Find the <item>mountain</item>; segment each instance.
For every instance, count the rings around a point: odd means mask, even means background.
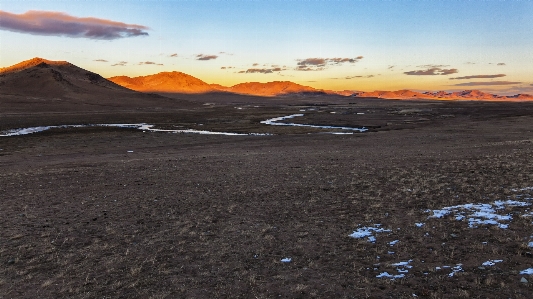
[[[457,92],[447,92],[443,91],[431,92],[423,92],[423,93],[407,90],[400,90],[396,91],[385,91],[363,92],[356,92],[351,95],[357,97],[391,99],[398,99],[396,100],[406,99],[449,100],[471,100],[494,101],[526,101],[533,100],[533,95],[521,94],[510,96],[503,96],[487,93],[477,90],[468,90]]]
[[[60,111],[93,111],[98,110],[105,111],[111,109],[153,109],[164,106],[186,104],[184,101],[171,100],[158,95],[136,92],[114,83],[93,72],[84,69],[65,61],[53,61],[40,58],[34,58],[8,67],[0,68],[0,102],[3,112],[10,111],[16,112],[21,111],[37,111],[41,112]]]
[[[276,96],[294,94],[327,94],[323,91],[307,86],[300,85],[289,81],[275,81],[266,83],[252,82],[238,84],[231,87],[225,90],[235,93],[251,95],[264,96]]]
[[[184,73],[175,71],[173,72],[162,72],[157,74],[137,77],[120,76],[108,78],[111,81],[126,88],[142,92],[176,93],[205,93],[219,90],[199,79]]]
[[[72,96],[79,97],[84,95],[104,93],[121,93],[128,94],[132,92],[121,86],[109,81],[97,74],[78,67],[65,61],[52,61],[40,58],[34,58],[29,60],[21,62],[12,66],[0,69],[0,93],[42,97],[65,97]]]
[[[126,88],[142,92],[167,93],[187,93],[192,94],[196,93],[227,92],[245,95],[264,96],[270,97],[291,94],[325,94],[325,92],[308,86],[301,85],[288,81],[277,81],[265,83],[253,82],[241,83],[230,87],[226,87],[218,84],[209,84],[197,78],[181,72],[163,72],[156,74],[137,77],[120,76],[108,78],[111,81]]]

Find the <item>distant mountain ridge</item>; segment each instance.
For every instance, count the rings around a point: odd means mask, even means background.
[[[40,58],[33,58],[8,67],[0,68],[0,94],[6,94],[42,97],[68,97],[77,98],[84,97],[88,98],[97,95],[112,97],[141,96],[138,92],[167,94],[172,93],[181,93],[198,94],[219,92],[268,97],[291,95],[326,95],[345,96],[359,98],[370,98],[411,100],[415,99],[434,100],[472,100],[495,101],[533,101],[533,95],[525,94],[519,94],[511,96],[502,96],[475,90],[468,90],[457,92],[418,92],[409,90],[364,92],[346,90],[340,91],[322,90],[288,81],[276,81],[264,83],[256,82],[241,83],[230,87],[223,86],[218,84],[209,84],[193,76],[180,72],[163,72],[151,75],[135,77],[118,76],[105,79],[100,75],[78,67],[66,61],[53,61]]]
[[[359,98],[370,98],[411,100],[415,99],[434,100],[473,100],[496,101],[524,101],[533,100],[533,96],[526,94],[520,94],[512,96],[501,96],[484,92],[477,90],[467,90],[459,92],[453,92],[449,93],[444,91],[430,92],[418,92],[409,90],[364,92],[347,90],[337,91],[317,89],[309,86],[302,85],[289,81],[276,81],[264,83],[256,82],[247,82],[228,87],[217,84],[209,84],[197,78],[181,72],[164,72],[156,74],[131,78],[126,76],[120,76],[108,78],[110,81],[130,89],[142,92],[167,93],[195,93],[226,92],[247,95],[273,97],[274,96],[293,95],[297,94],[302,95],[328,95],[349,96]]]
[[[217,84],[209,84],[197,78],[181,72],[162,72],[157,74],[137,77],[119,76],[108,78],[112,82],[133,90],[144,92],[175,93],[196,93],[219,92],[226,92],[249,95],[266,96],[276,96],[288,94],[303,93],[324,93],[324,91],[294,83],[289,81],[277,81],[265,83],[254,82],[242,83],[229,87],[224,86]]]
[[[443,91],[431,92],[423,92],[423,93],[407,90],[399,90],[397,91],[385,91],[363,92],[356,92],[351,96],[358,97],[365,97],[387,99],[418,99],[441,100],[474,100],[497,101],[520,101],[533,100],[533,95],[525,94],[519,94],[511,96],[502,96],[484,92],[477,90],[466,90],[458,92],[447,92]]]

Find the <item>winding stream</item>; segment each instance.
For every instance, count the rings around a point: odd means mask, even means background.
[[[25,135],[36,133],[58,128],[76,128],[99,127],[110,127],[136,129],[144,131],[155,132],[182,133],[188,133],[208,135],[244,136],[261,136],[274,135],[269,133],[245,133],[223,132],[189,129],[158,129],[154,128],[155,125],[143,123],[135,123],[133,124],[99,124],[77,125],[42,126],[14,129],[0,132],[0,137],[5,137]],[[364,132],[369,129],[363,128],[358,128],[335,126],[327,126],[307,124],[289,123],[285,123],[280,121],[302,116],[305,114],[295,114],[291,115],[268,119],[259,123],[268,125],[283,126],[306,127],[322,129],[335,129],[348,131],[352,132],[325,132],[331,134],[353,134],[353,131]]]

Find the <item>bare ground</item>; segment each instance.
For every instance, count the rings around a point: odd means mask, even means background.
[[[220,136],[142,132],[134,130],[104,128],[60,129],[24,136],[0,137],[0,266],[0,298],[382,298],[422,297],[435,298],[529,298],[532,292],[533,277],[519,272],[533,267],[533,248],[527,246],[533,239],[533,217],[527,217],[530,207],[506,206],[499,214],[512,216],[507,229],[492,225],[473,227],[451,215],[434,219],[430,210],[470,203],[491,203],[499,199],[532,203],[533,185],[533,104],[395,102],[374,100],[317,105],[299,104],[221,104],[168,112],[58,113],[1,114],[0,129],[28,126],[104,122],[148,122],[163,128],[180,127],[239,132],[272,132],[273,136]],[[259,120],[296,113],[306,114],[292,122],[368,127],[371,131],[352,135],[329,135],[318,129],[266,126]],[[357,229],[377,224],[388,231],[374,234],[376,243],[348,236]],[[401,279],[376,278],[382,273],[406,275]],[[504,260],[492,266],[481,265],[489,260]],[[392,264],[407,261],[412,269]],[[459,263],[462,270],[450,275]]]

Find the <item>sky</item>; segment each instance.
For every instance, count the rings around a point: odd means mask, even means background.
[[[523,0],[262,0],[46,0],[36,1],[0,0],[0,67],[6,67],[34,57],[56,60],[65,60],[106,77],[125,75],[132,77],[149,75],[165,71],[181,71],[207,82],[229,86],[245,82],[289,81],[321,89],[370,91],[408,89],[422,91],[477,89],[500,94],[533,93],[533,1]]]

